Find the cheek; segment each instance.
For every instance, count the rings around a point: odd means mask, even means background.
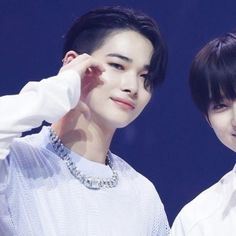
[[[222,140],[223,139],[225,138],[224,135],[227,134],[230,127],[229,127],[230,125],[229,120],[228,120],[226,115],[226,117],[223,115],[219,115],[218,114],[214,115],[215,116],[209,118],[210,120],[211,127],[212,127],[214,131],[218,138]]]
[[[107,69],[106,67],[106,71],[101,75],[101,80],[105,83],[109,84],[110,86],[115,85],[116,85],[116,82],[117,84],[119,80],[120,82],[121,74],[119,73],[114,71],[114,69],[110,68],[109,66]]]
[[[142,99],[137,103],[139,104],[136,111],[137,111],[136,117],[137,116],[145,109],[145,108],[148,104],[150,100],[151,96],[145,96],[147,97],[142,97]]]
[[[102,86],[103,82],[100,78],[92,76],[88,76],[90,75],[84,77],[81,83],[81,93],[82,97],[86,97],[91,93],[93,93],[93,89],[94,90],[98,87]]]
[[[145,107],[149,102],[151,98],[151,93],[149,93],[149,92],[145,90],[143,94],[141,94],[140,98],[141,96],[141,102],[140,103],[142,107]]]
[[[111,87],[110,83],[107,83],[106,80],[101,78],[101,80],[99,84],[96,84],[96,86],[88,87],[92,89],[90,90],[86,89],[86,95],[81,97],[81,98],[91,109],[95,109],[97,107],[104,107],[105,104],[110,96],[111,92]]]

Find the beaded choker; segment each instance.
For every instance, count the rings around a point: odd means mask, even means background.
[[[110,178],[104,178],[88,176],[83,173],[79,170],[77,168],[75,164],[72,160],[68,152],[62,143],[60,139],[50,126],[49,130],[50,134],[49,137],[53,148],[57,155],[64,161],[65,161],[67,167],[73,176],[80,181],[81,184],[90,189],[97,190],[103,188],[112,188],[117,186],[118,182],[118,176],[117,172],[113,169],[112,161],[108,153],[106,157],[106,162],[112,170],[112,177]]]

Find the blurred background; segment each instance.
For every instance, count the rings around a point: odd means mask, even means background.
[[[61,66],[62,54],[63,36],[76,17],[93,8],[106,5],[119,5],[142,10],[156,19],[167,42],[169,53],[169,62],[166,80],[162,87],[155,91],[150,104],[142,115],[132,124],[128,127],[118,131],[112,145],[112,151],[121,156],[137,170],[151,180],[156,187],[164,204],[171,225],[181,208],[198,194],[220,179],[225,173],[233,168],[235,161],[235,154],[219,143],[203,116],[199,113],[192,103],[187,82],[189,67],[193,57],[204,44],[215,37],[236,29],[236,0],[177,0],[158,0],[154,1],[128,0],[115,1],[97,0],[83,1],[77,0],[33,0],[0,0],[0,7],[0,95],[13,94],[17,93],[28,80],[37,80],[56,74]]]

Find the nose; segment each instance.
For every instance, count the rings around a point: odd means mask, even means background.
[[[129,72],[131,73],[126,73],[126,74],[122,76],[121,83],[121,89],[122,91],[127,93],[131,96],[137,96],[139,87],[139,79],[137,75],[135,74],[137,73]]]

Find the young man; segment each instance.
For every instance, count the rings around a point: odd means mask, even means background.
[[[204,115],[220,141],[234,152],[236,151],[236,33],[229,33],[222,37],[217,38],[207,44],[195,57],[190,72],[190,86],[193,99],[197,106]],[[225,175],[220,181],[203,192],[183,208],[175,220],[172,229],[172,236],[236,236],[236,172],[235,168]]]
[[[30,82],[23,89],[19,95],[2,97],[0,101],[0,107],[3,112],[0,118],[0,153],[1,157],[0,168],[0,235],[45,235],[56,236],[97,235],[106,236],[168,235],[169,228],[163,205],[152,183],[136,171],[123,160],[109,150],[112,138],[117,128],[125,127],[137,117],[149,102],[154,87],[163,81],[166,64],[166,50],[158,28],[151,18],[141,13],[128,9],[116,7],[99,9],[89,12],[78,19],[67,34],[64,49],[64,64],[57,76],[38,82]],[[43,120],[53,123],[51,127],[44,127],[40,133],[19,139],[21,133],[41,124]]]

